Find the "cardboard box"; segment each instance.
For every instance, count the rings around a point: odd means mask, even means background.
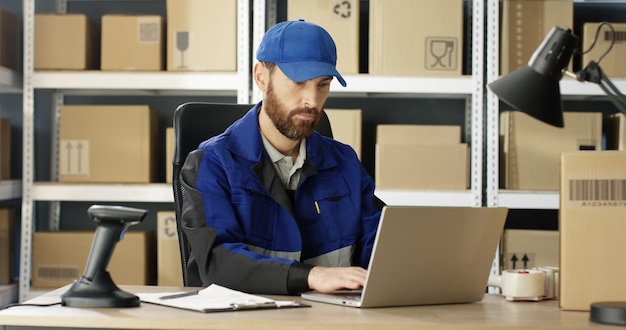
[[[550,190],[555,191],[559,189],[559,165],[561,152],[581,150],[602,150],[602,112],[564,112],[565,128],[559,128],[544,123],[522,112],[516,111],[506,111],[501,113],[500,122],[501,154],[501,187],[506,189],[519,190]]]
[[[362,113],[361,109],[324,109],[324,110],[328,117],[330,122],[333,134],[333,139],[351,146],[356,152],[358,157],[361,158],[362,132]]]
[[[16,15],[4,9],[0,8],[0,66],[2,66],[16,71],[20,71],[21,57],[21,32],[20,18]]]
[[[626,58],[626,23],[611,23],[615,31],[615,42],[610,52],[604,56],[599,64],[605,74],[610,78],[626,78],[626,67],[624,64],[624,58]],[[606,51],[612,42],[612,38],[609,27],[604,26],[599,34],[594,47],[588,53],[584,53],[582,59],[582,68],[586,67],[591,60],[597,61]],[[593,42],[598,27],[601,23],[590,23],[588,22],[583,24],[583,37],[582,35],[583,50],[588,50]]]
[[[606,128],[606,136],[607,150],[626,150],[626,115],[620,113],[616,113],[608,116]]]
[[[288,20],[294,20],[303,19],[317,24],[325,28],[333,38],[335,42],[337,50],[337,70],[342,74],[359,74],[359,26],[360,0],[354,0],[337,1],[325,0],[318,0],[314,1],[306,0],[288,0],[287,5],[287,16]]]
[[[376,144],[375,170],[376,186],[380,189],[441,189],[462,190],[467,189],[469,180],[468,159],[468,146],[463,143],[455,144],[426,144],[422,145],[418,144],[413,145],[407,144]]]
[[[12,284],[10,285],[0,285],[0,306],[2,306],[18,302],[18,285],[16,284]]]
[[[181,260],[175,212],[173,211],[161,211],[157,213],[157,277],[159,286],[183,286],[182,269],[182,264]]]
[[[11,178],[11,124],[10,119],[6,118],[2,118],[0,121],[0,180],[6,180]]]
[[[14,252],[15,234],[14,229],[15,223],[15,212],[14,208],[2,207],[0,209],[0,285],[6,285],[12,283],[12,273],[13,269],[12,259]]]
[[[102,16],[102,37],[101,60],[101,70],[106,71],[160,71],[164,69],[165,57],[164,19],[158,15],[107,14]]]
[[[560,236],[560,305],[561,309],[588,311],[592,302],[607,301],[623,301],[626,296],[626,287],[623,282],[626,277],[626,241],[623,236],[626,231],[626,158],[625,151],[598,151],[594,152],[578,152],[564,153],[561,157],[561,174],[559,224]]]
[[[156,111],[145,105],[66,105],[61,107],[60,124],[59,181],[65,182],[134,183],[145,183],[156,182],[156,152],[158,128],[158,117]]]
[[[173,183],[173,160],[175,148],[175,138],[174,131],[173,127],[167,127],[166,130],[166,139],[165,143],[166,147],[166,158],[165,162],[166,174],[166,183]]]
[[[536,230],[514,229],[505,229],[500,252],[501,256],[503,269],[530,269],[536,267],[559,267],[559,232],[555,230]]]
[[[461,142],[461,127],[454,125],[377,125],[376,130],[376,138],[378,144],[457,144]]]
[[[85,14],[35,14],[34,70],[86,70],[97,69],[98,65],[99,45],[99,32],[93,22]]]
[[[59,231],[55,232],[34,232],[32,249],[32,287],[60,287],[70,283],[82,276],[91,248],[94,235],[93,231]],[[122,239],[116,245],[107,269],[116,285],[153,285],[155,277],[154,246],[153,233],[146,231],[127,231]]]
[[[427,6],[423,1],[407,0],[370,0],[369,43],[369,73],[376,75],[425,76],[458,76],[462,75],[463,35],[463,0],[444,0],[429,2]]]
[[[237,71],[237,0],[167,0],[167,71]]]
[[[556,26],[573,29],[574,9],[573,0],[502,0],[502,18],[500,38],[500,74],[503,75],[511,72],[523,66],[527,65],[532,55],[545,38],[552,28]]]
[[[469,152],[467,144],[461,142],[460,127],[444,125],[378,125],[376,134],[375,179],[377,188],[386,189],[466,189],[469,185]]]

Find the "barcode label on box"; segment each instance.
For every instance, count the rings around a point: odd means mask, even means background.
[[[37,275],[40,280],[59,281],[67,281],[71,282],[79,277],[79,270],[78,266],[73,267],[61,266],[41,266],[37,268]]]
[[[160,39],[160,22],[156,19],[148,18],[150,19],[142,19],[138,20],[138,43],[158,43]]]
[[[573,179],[569,181],[569,201],[575,201],[602,202],[611,202],[626,201],[626,179]]]
[[[626,41],[626,31],[620,30],[615,30],[615,42],[617,43]],[[613,38],[611,31],[605,31],[604,34],[604,41],[608,41],[610,42]]]

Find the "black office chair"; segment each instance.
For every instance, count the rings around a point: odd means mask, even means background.
[[[179,177],[180,171],[188,154],[197,148],[202,141],[221,133],[230,125],[254,106],[250,104],[237,104],[194,102],[180,104],[175,111],[173,122],[175,141],[175,147],[173,159],[173,188],[176,220],[177,226],[182,270],[183,286],[191,286],[187,265],[191,251],[187,238],[182,229],[182,221],[181,217],[184,192]],[[327,116],[324,112],[316,130],[321,134],[332,138],[332,130]]]

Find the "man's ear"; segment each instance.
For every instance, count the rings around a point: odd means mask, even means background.
[[[257,62],[254,67],[253,70],[253,74],[255,82],[260,91],[265,92],[268,84],[269,82],[269,71],[266,66],[262,63],[261,62]]]

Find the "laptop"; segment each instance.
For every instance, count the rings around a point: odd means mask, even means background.
[[[508,212],[508,208],[464,207],[385,206],[382,212],[365,283],[362,290],[322,293],[314,291],[301,294],[302,298],[307,300],[361,308],[466,303],[481,301],[486,291],[487,282]]]

